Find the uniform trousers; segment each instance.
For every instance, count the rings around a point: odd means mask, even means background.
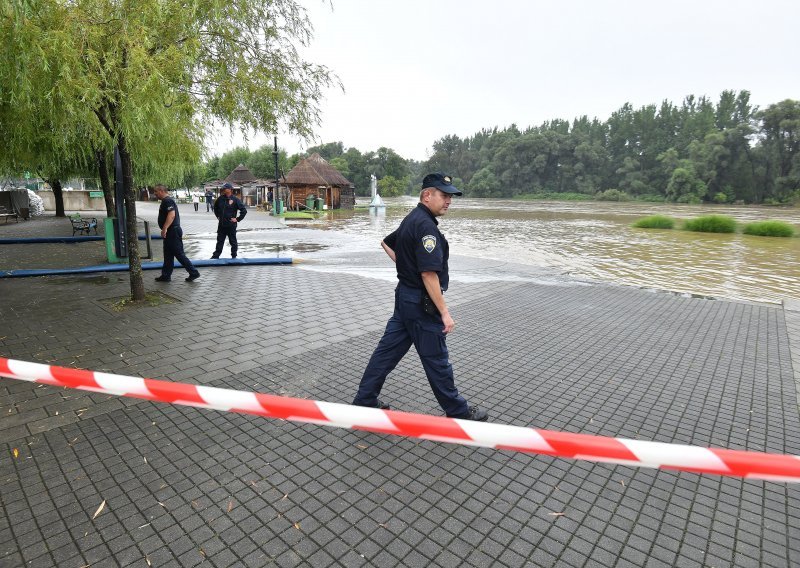
[[[449,360],[442,320],[440,316],[425,313],[422,306],[422,290],[399,284],[395,292],[395,305],[393,314],[387,324],[385,331],[366,368],[353,404],[372,407],[376,406],[379,395],[387,376],[397,365],[413,343],[420,358],[431,388],[438,402],[447,416],[456,417],[469,413],[467,402],[459,393],[455,385],[452,367]]]
[[[216,248],[212,258],[218,258],[222,252],[226,237],[229,241],[231,250],[231,258],[237,258],[238,244],[236,233],[237,228],[236,224],[230,223],[220,224],[218,226]]]
[[[192,276],[199,275],[199,272],[185,255],[182,238],[183,234],[181,227],[170,227],[167,231],[166,237],[163,240],[163,255],[164,259],[162,269],[162,277],[165,279],[170,279],[174,268],[174,261],[176,258],[179,262],[187,271]]]

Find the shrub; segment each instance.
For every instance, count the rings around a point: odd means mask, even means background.
[[[723,215],[708,215],[685,221],[684,230],[698,232],[725,233],[733,233],[736,229],[736,221],[731,217]]]
[[[635,197],[636,201],[641,201],[659,203],[664,203],[666,199],[665,200],[665,196],[657,194],[643,194]]]
[[[718,192],[713,196],[713,201],[720,204],[725,203],[729,200],[726,194],[722,192]]]
[[[781,221],[768,220],[764,221],[749,223],[743,229],[744,234],[760,236],[783,237],[793,237],[795,232],[793,226],[788,223]]]
[[[617,189],[607,189],[607,190],[599,192],[595,195],[595,199],[599,201],[626,201],[630,200],[630,196],[625,191],[621,191]]]
[[[528,200],[543,200],[566,201],[581,201],[592,200],[594,196],[572,192],[542,192],[540,193],[522,194],[516,197],[517,199]]]
[[[671,218],[661,215],[654,215],[642,218],[634,222],[632,226],[637,228],[658,229],[671,229],[674,227],[675,221]]]

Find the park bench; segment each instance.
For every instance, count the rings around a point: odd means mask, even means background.
[[[9,209],[4,206],[0,206],[0,217],[3,217],[7,224],[9,218],[12,217],[18,222],[19,218],[18,214],[14,211]]]
[[[92,228],[97,235],[97,218],[85,219],[81,218],[80,214],[77,213],[69,216],[72,226],[74,236],[76,232],[83,234],[89,235]]]

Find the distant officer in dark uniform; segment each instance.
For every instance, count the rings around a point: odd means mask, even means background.
[[[211,211],[213,210],[214,200],[214,194],[211,189],[207,189],[205,193],[205,200],[207,208],[207,212]]]
[[[236,234],[237,226],[247,214],[247,210],[245,206],[239,199],[232,195],[233,186],[229,183],[225,183],[222,187],[222,194],[216,201],[214,207],[215,214],[219,221],[218,225],[216,249],[211,258],[218,259],[222,251],[227,236],[231,249],[231,258],[237,258],[238,244]]]
[[[189,274],[185,281],[190,282],[200,277],[200,273],[185,255],[182,240],[183,234],[180,224],[180,216],[177,206],[164,185],[156,185],[154,191],[157,198],[161,201],[158,218],[158,224],[161,229],[161,235],[163,239],[163,262],[161,276],[154,278],[159,282],[170,282],[176,257]]]
[[[389,409],[389,405],[379,400],[378,396],[387,376],[395,367],[413,344],[417,351],[436,399],[448,417],[484,421],[488,419],[487,412],[475,406],[469,406],[455,386],[452,367],[449,361],[445,336],[454,329],[455,323],[448,310],[443,294],[449,283],[448,265],[449,251],[448,243],[438,228],[437,218],[446,213],[454,195],[461,196],[462,192],[452,185],[450,177],[440,173],[424,176],[419,204],[404,219],[397,230],[386,237],[381,244],[385,251],[395,263],[399,282],[395,292],[395,307],[385,331],[366,368],[353,405]]]

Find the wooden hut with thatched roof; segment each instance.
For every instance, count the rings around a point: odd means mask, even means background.
[[[306,199],[311,196],[322,198],[328,209],[353,209],[355,204],[354,185],[317,153],[315,153],[301,161],[291,171],[286,174],[284,182],[290,191],[287,207],[291,209],[299,209],[305,207]]]
[[[252,206],[257,204],[259,200],[257,193],[257,180],[250,170],[242,164],[240,164],[223,180],[232,184],[236,188],[240,188],[242,201],[246,205]]]

